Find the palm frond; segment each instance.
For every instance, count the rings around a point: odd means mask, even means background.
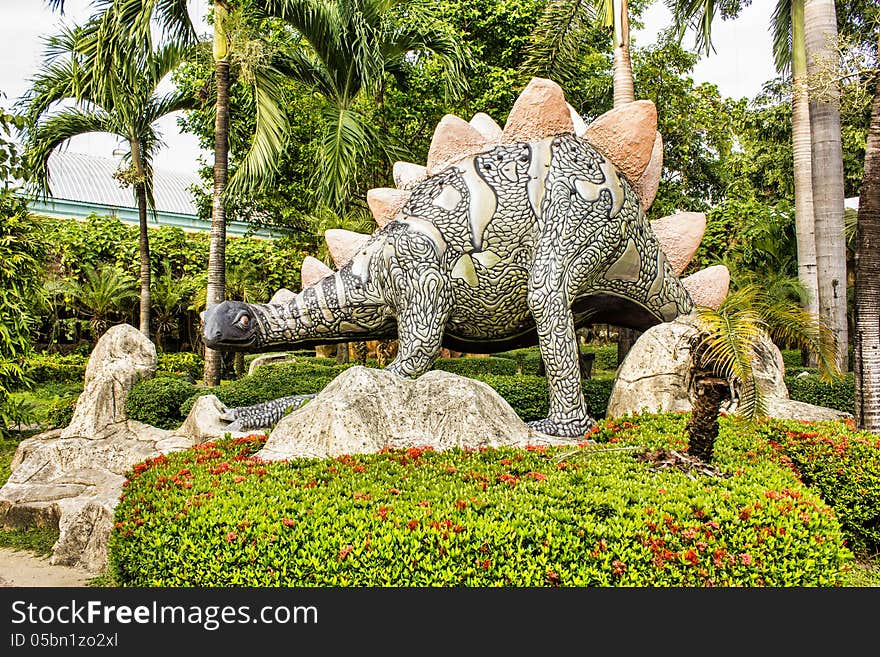
[[[326,199],[326,204],[339,212],[351,196],[352,186],[357,177],[361,164],[369,158],[379,141],[372,126],[357,111],[336,107],[331,105],[326,107],[322,113],[324,127],[319,144],[318,153],[318,165],[315,171],[315,183],[320,198]]]
[[[758,314],[746,309],[733,312],[722,307],[717,310],[700,306],[697,310],[697,316],[702,330],[693,351],[700,366],[729,381],[736,391],[738,413],[747,419],[753,419],[767,413],[766,397],[754,377],[752,365],[756,355],[756,348],[764,325]]]
[[[48,165],[49,157],[54,150],[75,136],[96,132],[114,132],[114,126],[110,116],[106,112],[84,110],[77,108],[67,108],[45,119],[35,127],[28,130],[26,135],[25,154],[27,165],[37,192],[43,194],[50,194],[50,185]]]
[[[460,98],[468,90],[468,82],[464,72],[469,56],[468,46],[446,32],[435,27],[427,21],[427,17],[413,16],[404,24],[389,26],[380,38],[380,45],[384,71],[388,71],[409,57],[428,54],[439,59],[443,73],[446,93],[453,98]]]
[[[671,10],[675,27],[675,33],[680,43],[689,28],[694,30],[695,36],[695,46],[697,50],[702,50],[707,54],[715,50],[711,40],[712,28],[716,7],[716,0],[666,0],[667,7]]]
[[[570,80],[576,75],[578,56],[581,51],[589,24],[597,19],[596,0],[551,0],[546,6],[538,23],[530,37],[523,69],[526,74],[542,76],[564,81]]]
[[[230,181],[227,190],[230,195],[270,185],[277,170],[280,154],[288,133],[289,123],[278,101],[283,97],[282,85],[283,79],[277,72],[267,69],[259,69],[254,72],[253,86],[256,110],[256,129],[250,148]]]
[[[773,37],[773,50],[775,66],[778,73],[784,75],[790,70],[792,58],[792,0],[776,0],[771,19],[771,29]]]
[[[302,48],[297,48],[277,53],[272,64],[273,68],[286,77],[301,82],[306,86],[316,91],[328,99],[334,99],[340,95],[335,85],[335,81],[328,74],[327,70],[314,54]]]

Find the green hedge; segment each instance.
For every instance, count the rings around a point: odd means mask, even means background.
[[[26,368],[29,377],[36,383],[59,382],[83,382],[89,356],[78,354],[59,354],[37,353],[30,356],[27,361]],[[202,355],[191,352],[165,352],[158,354],[157,373],[182,374],[188,374],[197,379],[202,378],[204,362]]]
[[[604,442],[582,449],[533,447],[435,452],[419,448],[325,459],[295,459],[275,464],[249,458],[265,443],[262,436],[220,441],[148,461],[130,470],[109,543],[110,567],[118,585],[142,587],[422,586],[627,587],[836,587],[853,557],[834,511],[787,467],[753,455],[767,451],[767,442],[723,417],[715,461],[724,476],[657,468],[639,457],[643,450],[619,450],[620,445],[681,449],[686,415],[670,414],[607,425],[594,434]]]
[[[181,414],[181,407],[186,400],[193,396],[196,390],[196,386],[177,376],[158,375],[153,378],[139,381],[132,387],[126,402],[126,412],[128,417],[163,429],[170,429],[177,428],[187,416]]]
[[[162,352],[158,354],[157,373],[180,374],[189,375],[198,380],[203,379],[204,361],[203,355],[192,352]]]
[[[498,392],[511,406],[523,420],[529,421],[546,418],[549,410],[549,396],[546,378],[526,375],[508,376],[481,375],[472,378],[485,382]],[[605,417],[613,383],[612,379],[588,379],[581,382],[590,415],[596,419]]]
[[[67,355],[43,353],[35,353],[27,358],[26,369],[28,377],[36,383],[59,382],[82,382],[84,379],[88,356],[73,353]]]
[[[207,388],[199,388],[180,404],[179,412],[182,417],[186,417],[198,396],[212,394],[226,405],[232,408],[248,406],[290,395],[307,394],[319,392],[342,371],[351,365],[317,365],[307,362],[268,364],[257,369],[254,374],[219,386]]]
[[[791,399],[851,413],[855,413],[855,400],[854,375],[850,372],[837,382],[829,383],[822,381],[819,376],[813,374],[801,377],[793,376],[785,376],[784,381]]]
[[[178,378],[175,383],[156,383],[162,376],[136,384],[127,407],[130,418],[165,428],[176,427],[189,413],[198,396],[212,394],[229,407],[244,407],[290,395],[318,393],[351,364],[339,365],[314,364],[333,359],[301,359],[294,363],[271,364],[257,369],[253,375],[210,388],[192,385]],[[548,412],[548,392],[546,378],[536,376],[485,374],[475,372],[469,377],[487,383],[503,397],[523,420],[530,421],[546,417]],[[590,414],[595,418],[604,418],[613,383],[612,379],[591,379],[581,382]],[[499,369],[510,371],[512,361],[484,358],[448,359],[448,362],[469,360],[476,364],[486,361],[491,363],[486,369]]]
[[[459,358],[438,358],[433,365],[433,369],[446,371],[468,377],[473,377],[481,375],[517,375],[519,367],[517,361],[508,358],[496,357],[461,357]]]
[[[875,555],[880,553],[880,440],[877,435],[855,432],[852,421],[812,423],[793,421],[779,421],[760,425],[759,433],[767,439],[779,458],[796,469],[802,481],[817,491],[833,507],[852,550],[863,555]]]
[[[519,373],[527,375],[537,375],[541,358],[538,346],[496,353],[495,356],[516,361],[519,366]],[[587,345],[580,348],[583,353],[592,353],[596,356],[593,365],[593,371],[600,370],[617,370],[617,345]]]
[[[806,369],[802,361],[801,351],[792,349],[780,349],[783,360],[786,374],[795,374],[799,371]],[[853,370],[853,347],[848,347],[848,366],[849,370]]]

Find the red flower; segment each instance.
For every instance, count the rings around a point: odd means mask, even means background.
[[[750,565],[753,563],[753,559],[751,555],[747,553],[740,553],[739,557],[741,564],[746,565]]]
[[[527,473],[526,477],[527,476],[537,481],[543,481],[547,480],[547,475],[537,472],[534,471]]]
[[[692,549],[690,549],[685,553],[684,558],[685,560],[695,566],[698,562],[698,554]]]
[[[621,576],[625,571],[627,567],[625,563],[619,560],[613,560],[612,563],[613,573],[617,576]]]
[[[461,510],[465,509],[467,506],[467,501],[461,499],[456,501],[454,505],[456,509]]]
[[[415,519],[411,519],[407,524],[408,527],[411,531],[416,529],[419,525],[419,521]]]
[[[237,534],[234,532],[229,532],[226,536],[226,540],[227,542],[231,542],[237,539]]]
[[[552,570],[548,570],[546,573],[546,577],[549,583],[555,586],[559,586],[559,576],[556,572]]]
[[[385,520],[388,513],[391,509],[391,507],[386,506],[382,506],[377,510],[377,514],[383,521]]]
[[[347,557],[353,550],[353,546],[349,544],[340,550],[338,554],[338,560],[341,561],[347,558]]]
[[[296,523],[294,520],[287,518],[282,518],[281,521],[284,526],[288,527],[292,527],[296,525]]]

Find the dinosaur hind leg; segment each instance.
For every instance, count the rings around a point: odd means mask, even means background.
[[[578,350],[573,317],[565,291],[558,286],[551,286],[546,278],[540,281],[533,277],[529,279],[528,302],[536,323],[541,354],[544,361],[549,392],[549,413],[547,418],[529,423],[532,428],[546,434],[563,437],[580,437],[595,424],[594,420],[589,416],[581,385]]]

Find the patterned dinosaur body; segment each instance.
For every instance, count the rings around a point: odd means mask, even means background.
[[[417,377],[430,369],[442,346],[465,352],[490,353],[539,344],[546,368],[550,399],[549,417],[531,424],[539,431],[558,436],[579,436],[592,425],[581,389],[575,329],[597,322],[642,329],[692,311],[695,302],[678,276],[684,265],[671,263],[645,216],[643,180],[632,173],[649,169],[647,158],[619,167],[610,159],[608,146],[599,150],[587,131],[577,129],[557,86],[547,80],[534,80],[518,99],[521,116],[543,102],[545,112],[523,126],[513,109],[504,130],[481,121],[446,118],[437,129],[426,169],[412,164],[394,168],[411,174],[396,176],[399,190],[375,190],[368,197],[381,227],[375,234],[336,245],[344,266],[326,274],[284,304],[252,304],[225,302],[208,310],[203,331],[206,344],[213,349],[261,352],[336,342],[399,339],[398,356],[387,368],[403,376]],[[682,249],[692,256],[702,234]],[[649,138],[648,154],[653,150],[656,113]],[[601,129],[594,141],[604,141]],[[539,137],[521,140],[523,133]]]

